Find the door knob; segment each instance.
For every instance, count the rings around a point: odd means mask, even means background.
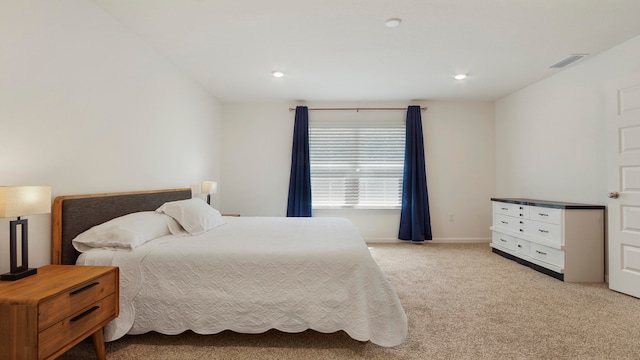
[[[609,192],[607,196],[610,198],[615,199],[617,199],[618,198],[620,194],[617,192]]]

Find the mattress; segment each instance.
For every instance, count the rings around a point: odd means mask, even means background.
[[[407,317],[395,290],[371,256],[367,247],[355,226],[348,219],[332,218],[225,217],[226,224],[196,236],[165,236],[148,242],[132,251],[94,249],[81,254],[78,265],[111,265],[120,267],[120,316],[105,328],[105,340],[113,341],[127,334],[139,334],[154,331],[165,334],[176,334],[189,330],[202,334],[213,334],[226,330],[242,333],[261,333],[271,329],[294,333],[310,329],[325,333],[344,331],[354,339],[388,347],[402,343],[407,335]]]

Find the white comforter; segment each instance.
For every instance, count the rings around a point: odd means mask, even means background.
[[[92,250],[82,254],[77,263],[83,265],[112,265],[120,267],[120,316],[105,328],[105,337],[109,342],[128,334],[139,334],[152,331],[168,334],[176,334],[189,330],[202,334],[212,334],[227,330],[243,333],[259,333],[272,329],[288,332],[299,332],[309,329],[327,333],[343,330],[354,339],[389,347],[402,343],[407,336],[407,318],[397,294],[371,256],[357,229],[350,221],[340,218],[307,218],[229,217],[226,224],[198,236],[168,236],[153,240],[131,251]]]

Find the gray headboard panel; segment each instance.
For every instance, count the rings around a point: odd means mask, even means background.
[[[131,192],[67,196],[61,196],[56,198],[53,205],[52,244],[52,264],[74,264],[79,254],[73,247],[71,241],[78,235],[94,226],[120,216],[139,211],[151,211],[156,209],[166,202],[192,198],[191,188]]]

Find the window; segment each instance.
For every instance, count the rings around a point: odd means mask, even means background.
[[[361,126],[311,125],[309,128],[309,139],[312,199],[313,208],[395,208],[401,206],[404,159],[405,124],[384,126],[379,125]]]

